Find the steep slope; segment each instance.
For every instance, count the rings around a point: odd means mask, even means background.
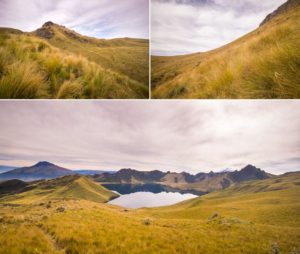
[[[13,179],[18,179],[28,181],[36,180],[41,179],[49,179],[67,175],[75,174],[72,170],[66,169],[45,161],[42,162],[39,162],[33,166],[14,169],[10,171],[0,174],[0,180]]]
[[[271,15],[268,16],[259,28],[237,40],[220,48],[207,52],[188,55],[167,57],[157,56],[152,56],[152,94],[153,98],[268,98],[300,98],[300,73],[299,69],[300,55],[300,47],[298,42],[300,39],[300,2],[297,0],[290,0]]]
[[[148,98],[148,40],[126,38],[122,39],[102,40],[83,36],[62,26],[47,21],[40,29],[30,33],[24,33],[17,30],[6,28],[0,29],[0,98],[23,98],[27,99],[42,98],[59,98],[63,99],[82,98],[117,98],[121,99],[130,98]]]
[[[62,177],[58,178],[49,180],[45,180],[22,184],[23,183],[19,183],[15,186],[16,190],[12,191],[12,186],[11,181],[2,183],[2,192],[7,194],[8,193],[12,193],[12,195],[4,195],[0,196],[0,202],[4,202],[26,204],[49,201],[52,200],[87,200],[97,202],[105,202],[111,199],[118,197],[118,195],[110,191],[96,183],[91,180],[91,179],[84,176],[76,175],[69,175]],[[5,184],[8,188],[4,189],[3,185],[4,187]]]

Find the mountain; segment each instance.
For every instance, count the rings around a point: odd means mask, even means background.
[[[110,191],[87,177],[78,175],[67,175],[59,178],[47,180],[43,180],[31,182],[25,182],[18,180],[10,180],[0,184],[0,202],[2,193],[2,198],[10,202],[17,203],[30,203],[61,199],[64,200],[87,200],[102,203],[119,196],[115,193]]]
[[[17,168],[18,167],[12,166],[0,166],[0,173],[3,173]]]
[[[157,99],[166,98],[176,99],[177,98],[197,98],[201,99],[220,98],[272,99],[279,98],[300,98],[300,71],[299,67],[300,55],[300,47],[298,41],[300,41],[300,0],[289,0],[266,18],[258,28],[242,37],[224,46],[211,51],[177,56],[152,56],[151,74],[152,80],[152,97]]]
[[[167,174],[157,170],[153,171],[140,171],[128,168],[126,169],[122,169],[113,174],[109,173],[98,174],[94,176],[94,180],[101,182],[110,182],[129,183],[147,183],[156,182],[160,181],[161,178]]]
[[[77,170],[73,170],[73,172],[77,173],[75,174],[88,175],[92,175],[106,173],[111,173],[111,174],[115,173],[115,171],[99,170],[92,170],[81,169]]]
[[[93,176],[95,181],[106,183],[129,183],[133,184],[152,183],[160,183],[171,187],[183,189],[183,190],[192,189],[203,192],[211,192],[209,191],[224,189],[236,183],[251,180],[259,180],[266,179],[272,176],[264,171],[251,165],[247,165],[247,166],[238,171],[233,171],[201,173],[194,175],[184,172],[179,173],[171,172],[162,172],[157,170],[153,171],[139,171],[132,169],[122,169],[113,174],[105,173]]]
[[[0,174],[0,180],[14,179],[18,179],[28,181],[36,180],[41,179],[50,179],[60,177],[62,176],[75,174],[72,170],[66,169],[45,161],[43,161],[29,167],[25,167],[14,169],[10,171]]]
[[[0,98],[43,98],[52,99],[59,98],[63,99],[74,98],[102,98],[106,99],[115,98],[148,98],[149,70],[149,40],[133,38],[98,39],[82,35],[65,27],[49,21],[39,28],[32,32],[24,32],[10,28],[0,28]]]

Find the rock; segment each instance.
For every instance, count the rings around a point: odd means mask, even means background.
[[[214,212],[209,218],[209,220],[212,220],[217,218],[221,216],[220,215],[218,212]]]
[[[53,22],[49,21],[45,23],[44,23],[43,27],[48,26],[53,26],[55,24]]]
[[[152,224],[152,220],[149,218],[145,218],[143,222],[143,224],[147,226],[151,224]]]
[[[50,27],[48,28],[49,27],[45,28],[43,27],[41,28],[36,30],[37,37],[38,36],[42,38],[49,39],[51,39],[54,35],[54,33]]]
[[[55,210],[58,212],[64,212],[65,210],[65,208],[63,207],[59,207]]]

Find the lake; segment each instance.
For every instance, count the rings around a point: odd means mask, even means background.
[[[130,208],[153,207],[163,206],[170,205],[189,199],[194,198],[204,193],[202,193],[191,190],[192,191],[185,191],[173,188],[158,184],[102,184],[103,186],[112,191],[117,192],[121,196],[117,198],[108,202],[110,204],[118,205],[123,207]]]

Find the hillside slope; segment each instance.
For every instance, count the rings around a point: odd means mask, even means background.
[[[95,254],[100,252],[107,254],[122,253],[138,254],[142,253],[153,254],[159,253],[168,254],[180,254],[184,253],[195,254],[222,254],[226,253],[237,254],[243,253],[248,254],[256,253],[261,254],[276,253],[297,254],[300,250],[300,218],[299,214],[300,204],[299,198],[300,190],[300,172],[283,175],[270,179],[249,182],[220,191],[205,195],[173,206],[147,209],[125,209],[120,207],[83,200],[77,200],[53,201],[50,208],[37,204],[18,205],[0,202],[0,219],[1,223],[0,232],[0,253],[61,253]],[[56,210],[63,205],[66,211],[60,212]]]
[[[300,39],[300,2],[297,0],[290,0],[276,11],[268,16],[263,22],[261,26],[252,32],[233,42],[220,48],[207,52],[188,55],[167,57],[157,56],[152,56],[152,98],[264,98],[268,99],[275,98],[300,98],[300,47],[298,42]]]
[[[24,98],[28,99],[39,98],[59,98],[63,99],[74,98],[103,98],[107,99],[114,98],[148,98],[148,73],[149,57],[148,52],[149,40],[127,38],[107,40],[87,37],[79,34],[64,27],[47,21],[42,27],[31,33],[24,33],[18,30],[7,28],[0,28],[0,98]]]
[[[17,190],[13,191],[11,185],[13,184],[6,184],[5,182],[1,184],[3,196],[0,192],[0,202],[10,203],[17,204],[28,204],[40,202],[44,202],[52,200],[87,200],[97,202],[105,202],[117,197],[119,196],[115,193],[110,191],[96,183],[90,179],[84,176],[74,175],[70,175],[54,179],[37,181],[31,183],[27,183],[17,182]],[[9,183],[17,180],[11,180],[7,182]]]

